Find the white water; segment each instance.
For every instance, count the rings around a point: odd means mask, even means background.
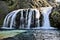
[[[49,15],[51,13],[52,7],[44,7],[46,8],[41,8],[43,17],[44,17],[43,20],[43,24],[42,22],[43,26],[40,28],[45,29],[54,29],[54,28],[50,26]]]
[[[36,12],[37,24],[38,24],[36,28],[39,29],[40,29],[40,22],[39,24],[40,19],[39,21],[40,15],[39,10],[36,10]]]
[[[39,10],[36,10],[36,17],[38,20],[38,27],[40,27],[39,19],[40,15]]]
[[[3,27],[1,28],[9,29],[11,28],[8,28],[8,24],[11,16],[13,16],[16,11],[15,9],[15,11],[11,12],[6,16],[4,20]]]
[[[23,13],[24,15],[23,10],[27,10],[26,13],[26,19],[25,17],[27,25],[25,26],[27,26],[26,29],[30,29],[31,24],[32,22],[31,23],[32,19],[32,16],[35,16],[31,14],[33,14],[33,11],[35,10],[37,15],[36,16],[37,20],[38,18],[37,23],[38,23],[37,26],[38,28],[40,24],[39,23],[39,14],[40,16],[39,11],[40,10],[34,9],[20,9],[9,13],[5,18],[4,20],[3,27],[1,28],[8,29],[16,29],[13,27],[17,25],[14,24],[16,24],[15,20],[17,15],[20,10],[21,12],[21,16],[20,20],[23,21],[24,20]],[[22,23],[24,24],[20,24],[19,28],[24,28],[22,29],[26,28],[23,26],[26,24]],[[30,10],[29,12],[27,11]]]
[[[13,27],[13,24],[15,20],[16,16],[16,14],[21,10],[17,10],[13,16],[12,16],[10,25],[10,29],[14,28]]]
[[[56,2],[60,2],[60,0],[55,0]]]
[[[38,19],[35,21],[35,25],[37,25],[38,26],[33,28],[34,29],[35,28],[35,29],[54,29],[54,28],[50,27],[50,22],[49,22],[49,15],[51,13],[52,7],[44,7],[44,8],[40,8],[42,10],[41,12],[42,12],[42,14],[44,18],[43,18],[43,23],[42,24],[44,25],[42,27],[40,27],[40,22],[39,21],[41,20],[39,18],[40,18],[40,13],[38,9],[19,9],[19,10],[16,10],[8,14],[5,18],[4,23],[3,23],[3,27],[2,28],[4,28],[4,29],[16,29],[15,27],[16,27],[16,22],[15,20],[19,11],[21,13],[21,17],[19,22],[22,23],[20,24],[19,29],[30,29],[32,23],[32,16],[34,16],[33,13],[36,14],[36,19]],[[23,17],[24,15],[23,15],[24,13],[23,13],[24,10],[27,10],[27,11],[25,11],[26,12],[26,17],[25,18]],[[26,24],[24,24],[24,21],[23,20],[25,19],[26,22]],[[26,27],[23,26],[26,25]],[[36,12],[34,13],[34,11]],[[28,10],[30,10],[28,11]],[[33,19],[34,20],[34,19]],[[21,21],[21,22],[20,21]]]
[[[32,9],[29,13],[28,20],[28,27],[26,28],[30,29],[31,22],[32,14]]]

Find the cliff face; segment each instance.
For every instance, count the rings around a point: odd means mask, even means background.
[[[3,21],[5,16],[8,12],[8,8],[5,2],[4,1],[0,1],[0,27],[3,23]]]
[[[47,7],[52,7],[50,6],[54,7],[58,7],[59,5],[59,3],[56,3],[55,0],[5,0],[7,1],[3,1],[8,5],[9,11],[11,11],[16,9],[29,8],[34,8]]]
[[[47,7],[52,7],[50,6],[54,7],[58,7],[60,5],[54,1],[56,0],[18,0],[17,6],[20,8],[34,8]]]

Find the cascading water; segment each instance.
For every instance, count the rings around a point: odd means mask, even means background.
[[[10,21],[12,16],[13,16],[16,11],[16,10],[12,12],[11,12],[6,16],[4,20],[3,27],[1,28],[10,29],[8,26],[9,22]]]
[[[28,28],[29,29],[30,29],[31,21],[32,16],[31,18],[32,14],[32,9],[30,13],[29,11],[28,22],[28,26],[27,24]]]
[[[49,17],[50,12],[51,14],[52,7],[44,7],[46,8],[41,8],[43,17],[44,17],[43,20],[43,24],[42,22],[43,26],[42,25],[41,29],[56,29],[50,26]]]
[[[39,21],[40,15],[39,10],[36,10],[36,14],[37,22],[37,27],[33,29],[40,29],[40,19]]]
[[[39,10],[35,9],[21,9],[14,11],[8,14],[5,19],[3,25],[3,27],[1,28],[8,29],[15,29],[16,25],[16,18],[19,11],[21,15],[20,19],[20,23],[21,23],[19,27],[19,29],[30,29],[32,22],[32,15],[33,17],[36,13],[36,19],[39,19],[33,22],[36,23],[33,25],[37,24],[37,27],[40,27],[39,21],[40,13],[39,15]],[[25,19],[24,17],[24,13],[23,14],[24,10],[26,10],[28,11],[24,11],[27,13],[25,13],[26,15]],[[24,24],[25,22],[23,20],[27,21],[26,22],[26,24]],[[33,20],[35,20],[34,17]],[[23,26],[27,25],[26,26],[26,27]],[[35,10],[35,14],[34,12]],[[34,14],[34,15],[33,16],[33,14]]]
[[[44,26],[40,27],[40,13],[38,9],[22,9],[16,10],[12,12],[11,12],[6,16],[4,20],[3,27],[1,28],[6,29],[16,29],[17,28],[16,23],[17,25],[16,19],[17,17],[18,19],[17,14],[22,15],[18,17],[21,17],[19,19],[20,25],[19,23],[18,29],[31,29],[32,26],[32,29],[55,29],[51,27],[50,28],[49,15],[51,13],[52,7],[44,7],[39,9],[43,10],[41,12],[44,18],[43,19],[43,23],[42,23],[43,25]],[[20,12],[20,13],[19,14],[19,12]]]

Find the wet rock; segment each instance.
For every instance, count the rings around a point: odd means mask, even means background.
[[[12,37],[8,37],[8,38],[1,39],[4,40],[17,40]]]
[[[13,37],[5,38],[2,40],[60,40],[60,30],[30,30],[28,31],[23,33],[17,34],[17,35]]]
[[[15,36],[15,39],[18,40],[16,39],[20,40],[18,39],[23,40],[36,40],[33,33],[28,33],[24,32],[26,33],[22,33]]]
[[[34,32],[36,40],[60,40],[60,31],[56,30],[35,30],[35,34]]]
[[[5,2],[4,1],[0,1],[0,28],[2,26],[3,22],[4,19],[6,15],[9,11],[8,12],[8,8]]]
[[[59,29],[60,27],[60,13],[57,9],[51,13],[50,16],[50,23],[52,27],[55,27]]]
[[[17,36],[11,37],[10,37],[2,39],[3,40],[36,40],[34,34],[29,31],[22,33],[15,35]]]

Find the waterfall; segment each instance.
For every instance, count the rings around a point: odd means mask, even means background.
[[[23,14],[23,10],[21,10],[21,16],[20,20],[22,20],[21,24],[22,23],[20,26],[22,27],[19,28],[24,28],[23,20],[24,20]]]
[[[50,26],[49,15],[51,13],[52,7],[44,7],[46,8],[41,8],[43,17],[44,17],[43,20],[43,24],[42,22],[43,26],[40,28],[45,29],[54,29],[54,28]]]
[[[13,24],[15,20],[16,16],[16,14],[21,10],[17,10],[13,16],[12,16],[10,25],[10,29],[14,28],[13,27]]]
[[[39,19],[40,15],[39,10],[35,9],[19,9],[20,10],[16,10],[12,12],[11,12],[6,16],[4,20],[3,27],[1,28],[8,29],[15,29],[16,25],[16,18],[19,11],[21,15],[20,19],[20,23],[21,23],[19,27],[20,29],[24,29],[25,27],[24,25],[26,25],[26,30],[27,29],[30,29],[32,22],[32,17],[33,16],[36,14],[36,19],[38,20],[34,21],[33,20],[34,23],[37,23],[37,27],[41,27],[40,26],[39,20],[40,21]],[[24,15],[23,11],[24,13],[24,10],[27,10],[25,12],[27,13],[25,14],[26,16],[27,17],[23,17]],[[24,24],[24,21],[23,20],[27,21],[26,22],[26,24]],[[35,14],[34,12],[35,10]],[[34,20],[34,17],[33,19]]]
[[[16,29],[18,27],[16,25],[17,24],[16,18],[18,18],[17,16],[18,13],[20,16],[19,16],[19,19],[18,22],[20,22],[20,24],[18,26],[19,29],[31,29],[32,28],[32,29],[54,29],[53,27],[50,26],[50,22],[49,22],[49,14],[51,13],[52,7],[44,7],[39,9],[41,9],[41,12],[43,16],[43,20],[42,20],[43,21],[42,24],[44,26],[40,27],[40,18],[41,16],[40,16],[40,13],[38,9],[19,9],[19,10],[16,10],[9,13],[5,18],[4,20],[3,27],[2,27],[3,29]],[[21,14],[21,15],[20,14]],[[33,28],[34,27],[34,28]]]
[[[31,18],[32,14],[32,9],[29,13],[28,20],[28,28],[29,30],[31,24],[31,20],[32,16]]]
[[[36,10],[36,14],[37,22],[37,29],[41,28],[40,27],[40,22],[39,24],[40,19],[39,21],[40,15],[39,10]]]
[[[11,12],[6,16],[4,20],[3,27],[1,28],[10,29],[8,27],[10,26],[8,26],[10,19],[10,17],[13,16],[16,11],[16,10],[12,12]]]
[[[55,0],[55,2],[60,2],[60,0]]]

